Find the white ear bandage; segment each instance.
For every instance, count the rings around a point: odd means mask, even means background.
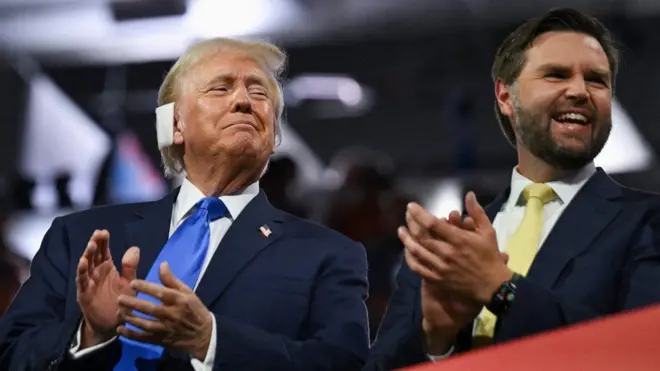
[[[161,149],[171,146],[174,142],[174,103],[168,103],[156,108],[156,127],[158,148]]]

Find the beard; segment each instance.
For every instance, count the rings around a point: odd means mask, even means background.
[[[522,107],[517,97],[514,94],[514,113],[512,122],[513,128],[521,144],[535,156],[551,166],[564,170],[576,170],[581,168],[593,161],[603,148],[609,136],[611,129],[611,119],[607,118],[603,121],[590,123],[594,129],[598,128],[601,130],[592,130],[593,136],[589,142],[583,148],[571,148],[561,145],[553,136],[551,130],[551,118],[543,112],[533,110]]]

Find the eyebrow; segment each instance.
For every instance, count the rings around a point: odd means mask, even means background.
[[[551,72],[559,72],[564,73],[568,75],[572,73],[572,68],[568,66],[550,63],[539,66],[538,70],[544,73]],[[610,71],[606,69],[600,68],[593,68],[588,70],[586,74],[593,77],[598,77],[606,80],[610,79]]]
[[[217,75],[210,80],[205,84],[206,87],[210,87],[218,84],[223,83],[233,82],[237,78],[237,74],[232,72],[224,72]],[[251,73],[247,75],[245,79],[248,86],[249,85],[260,85],[266,87],[270,87],[266,79],[260,75]]]
[[[594,69],[590,69],[588,75],[593,76],[601,78],[605,80],[609,80],[610,78],[610,74],[609,70],[604,69],[600,68],[596,68]]]

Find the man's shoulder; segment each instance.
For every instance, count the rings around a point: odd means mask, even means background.
[[[660,212],[660,194],[653,192],[634,188],[618,184],[617,184],[621,190],[621,196],[620,200],[623,204],[632,206],[633,207],[639,207],[651,211],[655,210]]]
[[[624,194],[629,203],[634,203],[635,205],[645,216],[644,220],[654,226],[654,229],[660,230],[660,194],[653,192],[629,188],[626,188]]]
[[[302,239],[312,239],[330,242],[330,243],[344,245],[358,245],[359,243],[340,233],[328,227],[322,225],[314,221],[302,218],[291,214],[285,213],[285,225],[287,235],[291,238]]]
[[[610,174],[601,169],[592,177],[588,184],[596,184],[596,188],[593,187],[588,189],[598,189],[599,193],[607,195],[609,200],[619,203],[624,207],[643,208],[647,210],[648,206],[659,205],[660,199],[660,194],[655,192],[634,188],[620,183],[618,177],[614,177]]]
[[[620,216],[628,222],[632,222],[638,225],[643,225],[651,227],[655,231],[660,231],[660,194],[654,192],[632,188],[616,183],[621,191],[621,197],[615,200],[621,207],[623,212]]]

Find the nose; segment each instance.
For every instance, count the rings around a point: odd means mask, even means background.
[[[248,94],[247,89],[241,88],[236,90],[232,106],[232,112],[251,113],[252,107]]]
[[[589,94],[585,80],[582,76],[575,76],[569,80],[567,89],[566,90],[566,96],[569,100],[581,103],[587,102],[589,98]]]

